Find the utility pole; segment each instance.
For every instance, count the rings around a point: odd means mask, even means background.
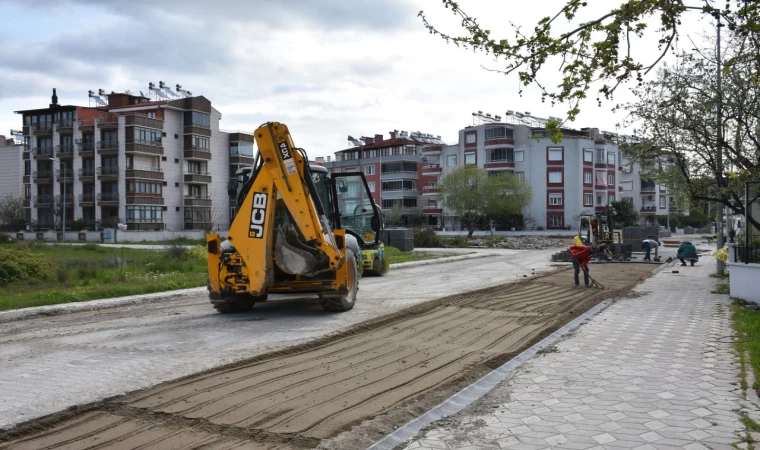
[[[723,175],[722,149],[723,145],[723,125],[722,102],[722,73],[721,50],[721,24],[720,15],[718,15],[716,31],[717,35],[717,48],[716,52],[717,60],[716,67],[717,76],[716,80],[718,97],[716,118],[717,132],[717,153],[716,158],[717,162],[716,179],[717,183],[716,202],[716,210],[718,219],[716,223],[717,241],[716,245],[717,249],[721,249],[725,244],[725,240],[723,228],[723,218],[724,210],[721,202],[722,196],[721,191]],[[725,265],[723,261],[716,258],[716,271],[719,276],[724,274]]]

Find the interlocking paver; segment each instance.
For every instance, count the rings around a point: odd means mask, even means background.
[[[728,296],[709,294],[716,282],[708,276],[714,266],[714,259],[708,257],[677,275],[667,268],[634,289],[635,294],[616,302],[555,347],[557,351],[545,354],[526,363],[510,378],[473,405],[447,420],[446,430],[432,427],[405,448],[432,438],[451,447],[469,445],[479,440],[485,445],[507,439],[501,448],[584,448],[626,448],[649,450],[664,448],[693,450],[727,448],[740,442],[739,433],[743,428],[736,410],[741,408],[741,391],[737,384],[739,369],[730,344],[717,339],[732,334]],[[502,410],[510,412],[497,417],[508,417],[511,425],[494,429],[476,424],[472,419],[486,415]]]

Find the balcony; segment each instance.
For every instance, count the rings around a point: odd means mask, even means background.
[[[608,206],[596,206],[595,208],[595,212],[598,213],[607,213]]]
[[[38,195],[33,197],[33,203],[35,207],[48,206],[52,206],[54,201],[54,196],[52,195]]]
[[[200,196],[186,195],[184,198],[184,206],[189,207],[212,207],[212,200],[210,196]]]
[[[154,156],[159,156],[164,155],[164,149],[160,140],[156,141],[138,140],[133,140],[131,141],[126,141],[125,146],[125,152],[128,154],[142,154]]]
[[[430,165],[426,165],[422,167],[422,175],[439,175],[442,173],[442,169],[440,165],[438,164],[432,164]]]
[[[211,183],[211,179],[212,179],[211,175],[207,172],[184,172],[184,183],[202,183],[206,184]]]
[[[126,169],[125,174],[125,179],[136,179],[153,180],[157,180],[161,181],[164,180],[164,174],[160,168],[144,167],[134,167],[130,169]]]
[[[90,206],[94,206],[96,196],[92,193],[86,193],[82,194],[79,194],[78,198],[80,205]]]
[[[434,187],[426,186],[421,189],[422,195],[437,195],[439,192],[439,187]]]
[[[78,154],[82,157],[89,157],[94,156],[95,147],[93,142],[83,142],[77,144],[78,148]]]
[[[55,150],[56,148],[56,153],[59,158],[73,158],[73,145],[56,145]]]
[[[73,205],[74,203],[74,195],[70,193],[66,193],[65,198],[65,204],[68,205]],[[62,195],[56,195],[56,196],[55,200],[56,204],[60,204],[64,203],[64,196]]]
[[[56,169],[56,178],[57,176],[59,182],[63,182],[70,183],[73,181],[74,176],[73,169],[67,168],[63,169]]]
[[[193,134],[197,135],[211,137],[211,131],[210,126],[198,124],[191,125],[185,125],[183,129],[183,135]]]
[[[443,209],[439,207],[434,207],[430,206],[432,207],[423,207],[422,210],[422,214],[425,215],[440,215],[443,213]]]
[[[94,117],[87,117],[78,120],[80,131],[85,132],[90,131],[90,132],[94,131],[94,127],[96,122],[96,118]]]
[[[502,160],[488,160],[484,165],[484,169],[493,169],[514,168],[515,166],[513,159],[504,159]]]
[[[211,160],[211,154],[210,149],[206,148],[196,147],[194,146],[189,149],[184,149],[184,159],[193,160]]]
[[[640,189],[640,191],[643,195],[644,193],[648,194],[655,193],[656,191],[656,186],[654,185],[642,185]]]
[[[95,170],[99,180],[106,179],[113,179],[118,178],[119,174],[118,167],[114,166],[106,166],[102,167],[99,167]]]
[[[56,127],[58,132],[61,133],[71,133],[73,132],[74,122],[73,120],[60,120],[56,122]]]
[[[415,189],[395,189],[391,190],[385,189],[382,190],[382,199],[394,199],[411,198],[415,198],[419,196],[419,192],[416,187]]]
[[[103,193],[99,193],[96,197],[98,205],[105,206],[114,205],[118,205],[119,201],[119,196],[118,192],[107,192]]]
[[[657,206],[651,205],[653,206],[642,206],[640,213],[646,215],[651,215],[656,214],[657,210]]]
[[[240,153],[231,149],[230,154],[230,164],[253,165],[254,161],[254,157],[252,153],[250,155],[248,154]]]
[[[45,147],[43,148],[32,148],[32,152],[35,160],[45,159],[49,159],[53,157],[54,153],[53,154],[53,149],[50,147]]]
[[[118,114],[107,114],[97,117],[96,122],[100,129],[114,129],[118,128]]]
[[[164,120],[162,119],[147,117],[149,116],[139,113],[132,113],[125,116],[125,126],[138,126],[157,129],[163,129],[164,124]]]
[[[421,156],[437,156],[441,154],[442,150],[442,146],[426,146],[421,149]]]
[[[34,136],[51,136],[53,131],[53,123],[45,124],[32,125],[32,132]]]
[[[418,179],[418,173],[415,171],[398,171],[394,172],[382,172],[382,180],[406,179],[414,179],[414,180]]]
[[[78,174],[80,181],[85,182],[90,182],[94,181],[95,173],[95,169],[92,167],[84,167],[86,168],[82,168],[78,169]]]
[[[108,140],[104,141],[99,141],[97,145],[98,149],[97,153],[103,155],[117,155],[119,146],[118,144],[118,140]]]
[[[156,195],[136,194],[132,194],[128,193],[126,197],[126,205],[164,205],[164,200],[161,194]]]
[[[52,170],[42,170],[38,171],[32,171],[32,178],[35,182],[39,183],[44,182],[48,182],[52,183],[54,174]]]
[[[127,219],[126,223],[127,225],[127,229],[133,231],[160,231],[165,229],[165,224],[161,221],[164,219],[158,218],[141,218],[137,219],[133,218],[131,219]]]

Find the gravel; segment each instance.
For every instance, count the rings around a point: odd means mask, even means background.
[[[525,237],[505,238],[501,241],[478,239],[468,241],[468,246],[473,247],[500,248],[522,250],[537,250],[561,247],[567,247],[572,242],[567,240],[530,236],[523,236]]]

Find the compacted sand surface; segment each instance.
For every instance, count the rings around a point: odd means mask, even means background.
[[[330,448],[361,448],[423,411],[569,321],[603,299],[623,293],[649,275],[655,266],[643,264],[605,264],[592,266],[592,275],[607,287],[607,291],[572,287],[572,272],[565,269],[513,283],[424,303],[397,313],[354,326],[348,330],[314,342],[178,380],[91,407],[84,411],[60,414],[31,423],[0,436],[0,448],[34,449],[45,448],[87,449],[92,448],[144,449],[189,448],[248,448],[252,449],[311,448],[331,442]]]

